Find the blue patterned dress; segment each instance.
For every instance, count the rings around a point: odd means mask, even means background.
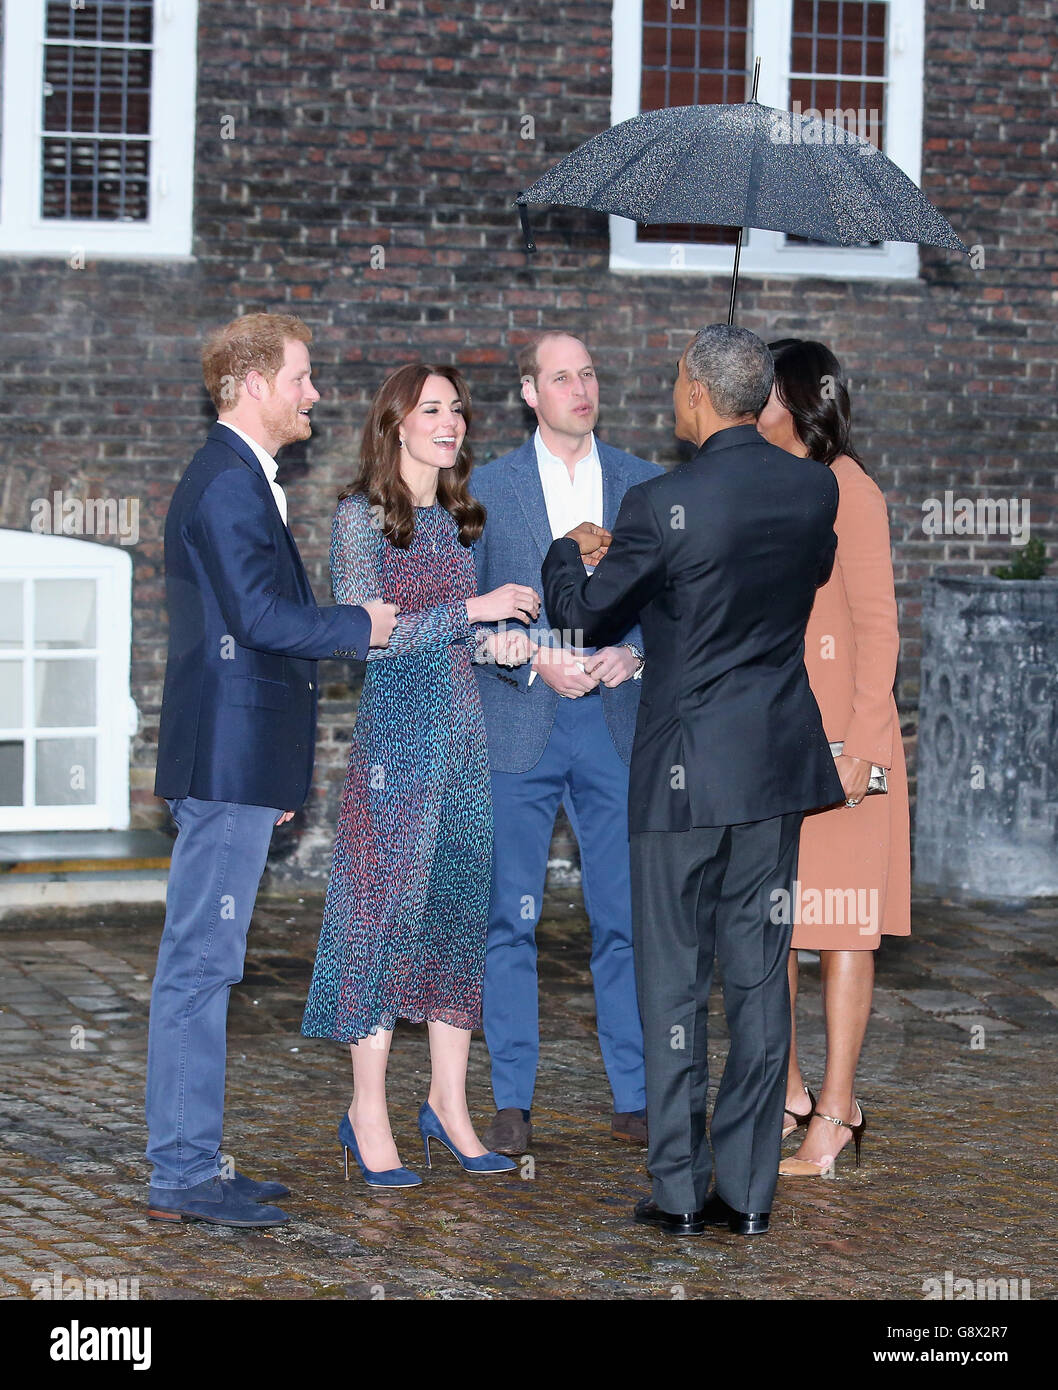
[[[467,618],[465,599],[477,593],[472,551],[458,542],[458,525],[441,505],[416,509],[414,538],[406,551],[386,541],[364,496],[343,499],[334,519],[331,553],[332,584],[336,601],[355,604],[378,597],[396,604],[400,613],[388,647],[370,651],[348,762],[323,921],[302,1033],[350,1042],[393,1027],[396,1019],[443,1022],[467,1031],[479,1025],[492,851],[492,817],[486,736],[473,665],[476,631]]]

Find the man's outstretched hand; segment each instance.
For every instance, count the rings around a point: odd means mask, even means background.
[[[398,612],[396,605],[379,600],[370,600],[360,605],[368,613],[371,623],[370,647],[379,648],[387,646],[395,625]]]
[[[606,553],[612,540],[612,534],[603,527],[590,522],[583,522],[566,534],[566,538],[574,540],[578,545],[582,558],[586,564],[594,566],[601,560]]]

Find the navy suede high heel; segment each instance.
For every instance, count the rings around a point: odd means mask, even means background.
[[[369,1170],[362,1161],[352,1125],[347,1112],[342,1116],[338,1129],[338,1139],[343,1148],[345,1164],[345,1181],[349,1180],[349,1168],[348,1159],[351,1151],[367,1185],[392,1188],[417,1186],[422,1184],[422,1177],[405,1167],[379,1171]]]
[[[437,1116],[428,1102],[424,1102],[420,1110],[418,1122],[424,1145],[426,1166],[431,1169],[430,1140],[435,1139],[443,1144],[457,1160],[465,1171],[475,1173],[495,1173],[512,1171],[518,1166],[512,1159],[491,1151],[479,1156],[471,1157],[464,1155],[454,1146]]]

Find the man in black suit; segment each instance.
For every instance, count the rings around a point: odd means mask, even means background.
[[[639,615],[646,660],[630,772],[629,810],[636,967],[645,1043],[652,1196],[637,1203],[635,1217],[674,1234],[695,1234],[721,1223],[744,1235],[766,1231],[777,1175],[790,1023],[786,967],[800,825],[804,812],[844,797],[803,663],[805,629],[817,587],[830,576],[836,544],[837,483],[824,465],[786,453],[764,441],[754,424],[770,393],[774,367],[765,343],[743,328],[713,324],[699,331],[681,357],[673,397],[677,436],[699,447],[694,459],[626,491],[611,537],[587,523],[552,544],[542,569],[547,612],[557,628],[584,629],[586,642],[603,643]],[[715,1173],[707,1139],[707,1013],[714,958],[720,962],[731,1043],[710,1126]],[[610,549],[589,578],[580,559],[601,541]]]

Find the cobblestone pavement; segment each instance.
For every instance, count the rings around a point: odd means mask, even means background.
[[[586,923],[568,893],[551,899],[540,932],[544,1038],[532,1161],[511,1177],[474,1177],[440,1160],[419,1189],[401,1196],[344,1181],[335,1129],[350,1087],[347,1051],[298,1034],[320,912],[319,900],[262,900],[254,920],[245,980],[231,995],[226,1145],[244,1171],[285,1181],[295,1194],[283,1203],[296,1220],[276,1233],[148,1223],[142,1106],[147,1004],[162,914],[147,906],[27,916],[0,936],[0,1297],[27,1297],[39,1278],[137,1280],[140,1298],[666,1299],[670,1298],[921,1299],[927,1279],[1029,1279],[1032,1299],[1054,1298],[1058,1237],[1051,1217],[1058,1195],[1053,1142],[1058,994],[1058,905],[1007,914],[920,901],[912,939],[885,942],[859,1091],[869,1121],[861,1169],[845,1154],[832,1181],[781,1180],[769,1237],[747,1241],[716,1230],[696,1240],[675,1240],[630,1222],[631,1204],[647,1188],[643,1152],[610,1140],[608,1096],[594,1034]],[[391,1063],[391,1112],[404,1161],[421,1160],[414,1120],[429,1077],[424,1029],[400,1027]],[[800,1023],[806,1076],[820,1080],[821,1026],[817,963],[803,967]],[[472,1109],[484,1119],[491,1114],[485,1044],[475,1039],[471,1062]],[[711,1055],[716,1084],[726,1043],[719,1000],[714,992]]]

